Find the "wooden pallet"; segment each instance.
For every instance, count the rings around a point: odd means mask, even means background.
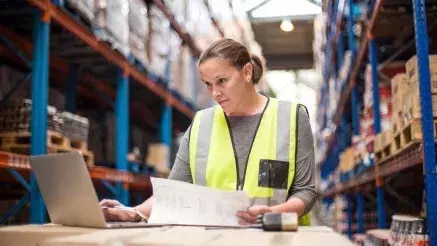
[[[75,140],[67,138],[66,138],[64,142],[63,147],[69,149],[75,149],[83,151],[87,151],[88,150],[88,146],[87,141]]]
[[[30,145],[31,141],[31,133],[27,131],[22,131],[14,132],[16,131],[12,131],[10,132],[6,132],[0,133],[0,145],[5,145],[22,146],[24,147]],[[61,134],[57,132],[51,131],[47,131],[47,146],[50,147],[61,147],[65,146],[65,144],[66,138]]]
[[[412,142],[421,141],[422,141],[423,137],[423,135],[421,123],[421,119],[415,119],[411,120],[403,129],[399,135],[400,135],[400,144],[402,148],[403,148]],[[436,137],[437,119],[434,119],[433,122],[434,126],[434,130],[433,135],[435,139]]]
[[[392,150],[391,144],[384,146],[379,150],[375,152],[375,159],[377,163],[393,155]]]
[[[50,147],[60,148],[69,150],[71,149],[81,151],[88,151],[88,146],[87,141],[78,140],[70,139],[60,133],[53,131],[49,130],[47,133],[47,146]],[[0,146],[5,145],[12,145],[16,146],[23,145],[24,148],[31,143],[31,133],[28,131],[11,131],[5,132],[0,133]]]
[[[393,135],[393,131],[391,130],[387,130],[377,135],[379,147],[374,149],[375,157],[375,158],[377,162],[390,156],[395,152],[396,152],[396,149],[393,149],[392,145],[394,141]]]
[[[392,118],[392,133],[395,135],[400,132],[403,128],[403,122],[401,116],[397,115],[393,115]]]
[[[79,151],[75,149],[68,149],[60,147],[51,146],[47,146],[47,154],[55,154],[59,153],[72,152],[76,151],[81,152],[87,165],[87,166],[91,167],[94,166],[94,156],[93,152],[87,150],[83,151]],[[4,145],[0,146],[0,150],[15,153],[30,155],[31,151],[31,147],[29,143],[29,145],[17,145],[11,144],[9,145]]]

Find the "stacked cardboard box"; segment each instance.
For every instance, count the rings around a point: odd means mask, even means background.
[[[417,56],[413,56],[406,64],[405,68],[406,68],[408,79],[408,87],[405,94],[405,101],[400,105],[403,105],[403,114],[402,121],[403,125],[408,124],[411,120],[421,118],[421,109],[418,77],[417,60]],[[437,55],[429,55],[430,67],[430,85],[432,96],[433,113],[433,117],[437,117]]]
[[[355,167],[354,153],[354,149],[352,148],[348,148],[340,154],[340,158],[339,167],[341,172],[347,172],[351,170]]]
[[[145,161],[147,165],[152,166],[160,173],[163,174],[168,174],[170,170],[169,169],[170,153],[169,148],[166,144],[160,143],[150,143],[148,149],[148,151],[147,156]]]

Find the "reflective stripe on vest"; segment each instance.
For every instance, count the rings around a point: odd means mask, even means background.
[[[296,131],[298,108],[297,104],[278,100],[270,98],[266,108],[262,115],[250,152],[245,170],[238,170],[237,160],[233,146],[232,138],[225,114],[220,106],[212,107],[198,112],[193,121],[190,134],[189,148],[190,168],[194,184],[225,190],[237,190],[238,172],[245,172],[243,188],[251,199],[253,204],[273,206],[285,202],[290,188],[293,183],[295,171],[296,144],[297,140]],[[258,186],[258,182],[260,163],[262,159],[282,161],[289,162],[286,189],[278,189]],[[301,218],[307,220],[305,214]]]

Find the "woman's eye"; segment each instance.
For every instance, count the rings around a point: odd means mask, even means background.
[[[219,84],[221,84],[227,81],[226,80],[225,78],[220,78],[218,81]]]

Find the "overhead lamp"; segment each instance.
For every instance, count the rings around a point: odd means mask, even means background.
[[[289,20],[283,20],[280,25],[281,30],[285,32],[290,32],[294,30],[294,27],[293,23]]]

